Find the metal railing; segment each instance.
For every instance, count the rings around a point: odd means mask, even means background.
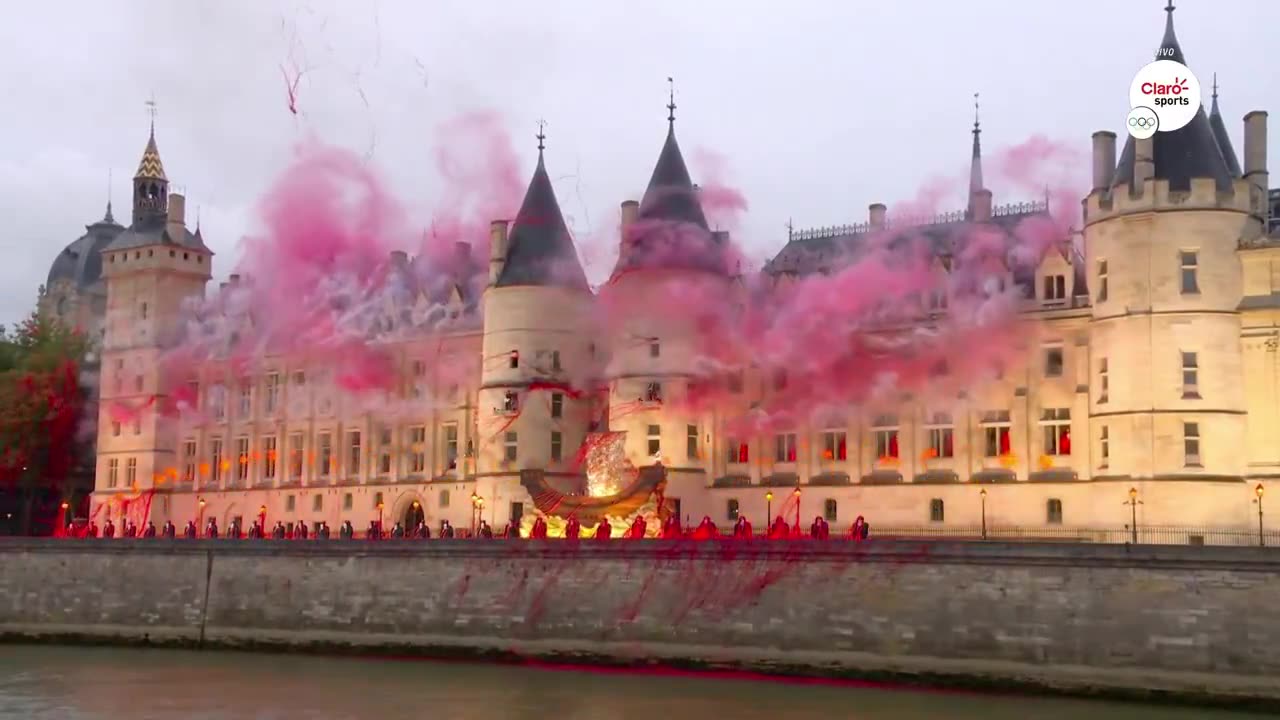
[[[1082,543],[1117,544],[1133,543],[1144,544],[1173,545],[1264,546],[1280,548],[1280,530],[1237,527],[1215,527],[1138,525],[1136,532],[1129,526],[1087,528],[1059,526],[1026,527],[989,525],[985,528],[978,526],[925,525],[915,526],[878,527],[872,524],[871,537],[889,539],[938,539]]]

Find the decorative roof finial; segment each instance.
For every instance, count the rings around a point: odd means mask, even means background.
[[[108,173],[107,195],[106,214],[105,212],[104,222],[110,223],[114,223],[112,208],[111,192],[112,180],[112,169],[109,168]]]
[[[1216,76],[1216,72],[1213,73],[1212,90],[1212,100],[1216,103],[1218,96],[1218,86]]]
[[[979,116],[980,109],[979,98],[980,94],[975,91],[974,96],[975,117],[974,124],[974,132],[975,134],[980,132],[980,114]]]
[[[674,100],[674,82],[673,77],[668,76],[669,90],[669,103],[667,107],[669,111],[669,115],[668,119],[670,124],[674,125],[674,113],[677,107]]]
[[[150,134],[154,139],[155,125],[155,120],[157,112],[157,104],[154,98],[154,92],[151,97],[145,104],[148,106],[148,112],[150,116]]]
[[[545,129],[546,121],[541,118],[538,122],[538,134],[535,136],[538,141],[538,148],[540,156],[545,148]]]
[[[1172,0],[1168,0],[1166,7],[1164,9],[1168,14],[1169,12],[1170,18],[1176,7]]]

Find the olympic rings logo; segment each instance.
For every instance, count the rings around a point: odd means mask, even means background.
[[[1135,127],[1143,129],[1156,126],[1158,120],[1154,117],[1130,117],[1128,123],[1130,127]]]

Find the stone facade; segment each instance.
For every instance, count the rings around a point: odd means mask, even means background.
[[[1147,696],[1166,693],[1227,702],[1251,699],[1280,704],[1280,611],[1271,600],[1280,590],[1280,560],[1264,549],[918,543],[695,543],[677,549],[668,542],[569,543],[442,541],[388,543],[191,541],[187,542],[23,542],[0,544],[0,637],[278,647],[444,655],[549,657],[561,660],[640,664],[656,660],[818,675],[843,675],[1023,686]]]
[[[803,523],[820,514],[842,529],[861,514],[879,528],[930,526],[941,531],[987,523],[1036,529],[1122,527],[1131,522],[1130,488],[1138,494],[1137,521],[1143,525],[1257,528],[1256,488],[1280,477],[1280,237],[1270,235],[1265,112],[1247,116],[1242,175],[1185,178],[1152,158],[1179,156],[1141,141],[1117,165],[1114,134],[1095,135],[1094,188],[1085,201],[1083,227],[1030,276],[1004,278],[1025,288],[1022,318],[1034,349],[1000,377],[939,405],[906,400],[897,408],[859,408],[837,422],[755,437],[730,437],[724,417],[780,390],[775,376],[747,371],[741,378],[741,403],[716,415],[692,416],[662,402],[684,393],[695,372],[679,318],[619,325],[598,340],[589,325],[593,295],[565,287],[500,283],[510,253],[507,222],[495,222],[491,237],[490,284],[481,297],[452,296],[450,313],[476,307],[474,324],[395,345],[395,414],[343,394],[302,358],[272,357],[248,375],[210,364],[187,381],[200,415],[169,420],[144,412],[140,427],[100,426],[96,501],[109,518],[122,498],[157,489],[152,519],[177,523],[212,518],[337,524],[423,520],[466,527],[479,515],[498,528],[530,511],[534,501],[519,481],[519,471],[537,468],[568,492],[582,483],[570,460],[591,430],[625,431],[628,460],[639,467],[660,461],[670,474],[667,495],[693,523],[705,515],[726,526],[743,513],[759,526],[786,496]],[[109,307],[103,361],[102,404],[157,396],[160,335],[178,320],[182,298],[203,294],[212,257],[138,247],[104,254]],[[976,125],[970,209],[934,219],[937,224],[968,222],[995,225],[1046,209],[1038,204],[993,207],[982,178]],[[886,207],[876,203],[865,225],[795,232],[766,272],[781,285],[798,274],[782,261],[820,242],[884,225]],[[547,381],[608,387],[604,428],[587,400],[564,392],[532,392]],[[469,357],[476,371],[443,388],[425,374],[459,356]],[[655,179],[668,161],[683,173],[673,121]],[[617,277],[615,291],[643,298],[644,275]],[[623,231],[647,210],[630,200],[620,210]],[[726,277],[725,294],[740,289]]]

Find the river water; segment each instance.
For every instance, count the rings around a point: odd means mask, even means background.
[[[1237,720],[1258,716],[1199,710],[1082,701],[743,679],[623,673],[400,660],[387,660],[155,650],[0,646],[0,720],[220,720],[224,718],[268,720],[673,720],[1054,720]]]

